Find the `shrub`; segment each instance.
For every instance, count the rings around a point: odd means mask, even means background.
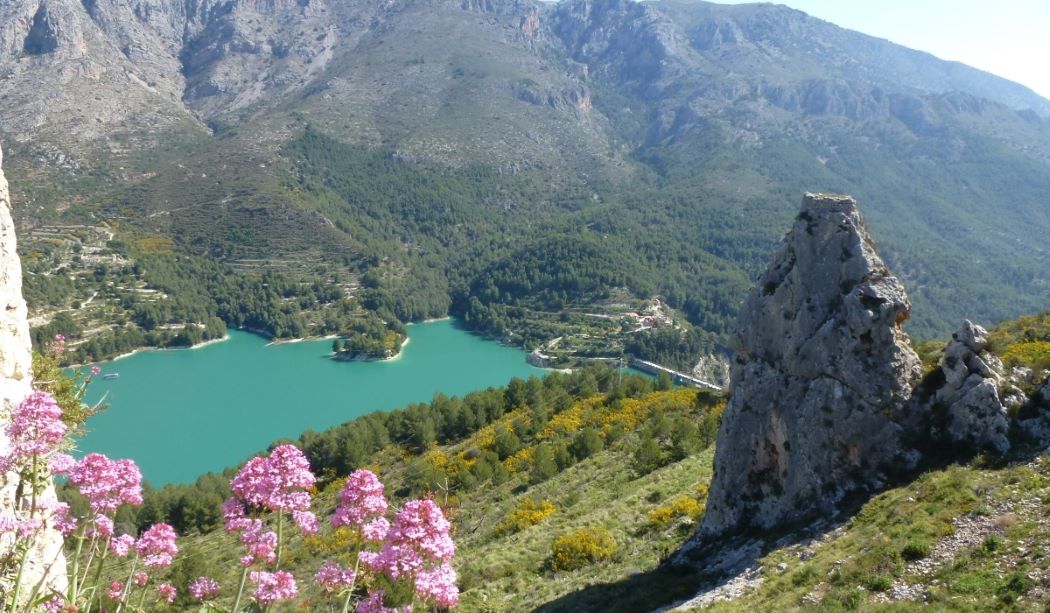
[[[558,571],[570,571],[582,568],[601,561],[610,559],[616,550],[617,544],[609,531],[603,528],[583,528],[559,537],[552,543],[551,556],[548,563],[551,570]]]
[[[549,500],[538,501],[531,498],[525,498],[517,508],[506,516],[497,530],[502,534],[513,534],[540,523],[557,511],[554,504]]]
[[[923,539],[913,538],[905,545],[900,554],[905,560],[912,561],[924,558],[929,555],[931,548],[929,543]]]
[[[661,528],[666,526],[674,519],[680,517],[688,517],[695,521],[701,517],[705,510],[705,505],[693,498],[682,496],[673,500],[670,504],[654,508],[647,514],[647,528]]]

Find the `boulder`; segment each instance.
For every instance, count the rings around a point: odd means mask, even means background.
[[[954,454],[970,454],[980,452],[1005,453],[1010,449],[1008,416],[1000,392],[1004,378],[1003,365],[995,355],[987,351],[987,333],[984,328],[967,320],[952,338],[946,347],[938,370],[929,375],[915,393],[913,402],[916,408],[913,414],[927,416],[930,421],[929,441]]]

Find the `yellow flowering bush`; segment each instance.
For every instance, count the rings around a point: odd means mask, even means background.
[[[558,571],[569,571],[579,569],[601,561],[610,559],[616,551],[617,544],[612,535],[606,528],[583,528],[563,535],[554,540],[551,547],[551,556],[548,562],[551,570]]]
[[[513,534],[540,523],[556,512],[556,507],[551,501],[546,499],[539,501],[526,497],[517,507],[505,517],[498,529],[501,534]]]
[[[535,451],[535,447],[527,447],[521,449],[512,456],[507,458],[503,462],[504,468],[511,473],[517,473],[531,468]]]
[[[1040,368],[1050,368],[1050,341],[1026,341],[1013,344],[1007,347],[1000,356],[1003,362],[1009,366],[1022,365]]]
[[[687,496],[680,496],[667,505],[654,508],[647,515],[647,527],[652,529],[665,527],[673,520],[680,517],[688,517],[694,521],[698,520],[703,514],[706,506],[698,500]]]

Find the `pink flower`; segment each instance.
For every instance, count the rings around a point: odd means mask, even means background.
[[[224,502],[222,506],[224,517],[225,529],[230,532],[244,530],[251,524],[245,513],[245,509],[243,503],[236,498],[231,497]]]
[[[413,580],[417,594],[444,607],[452,607],[458,602],[459,592],[455,584],[456,575],[449,563],[455,552],[455,545],[449,533],[451,526],[438,505],[431,500],[413,500],[405,504],[397,514],[394,523],[386,534],[382,549],[378,553],[365,551],[359,554],[359,562],[372,571],[384,574],[396,581],[403,578]]]
[[[169,583],[162,583],[157,588],[158,596],[169,604],[173,603],[175,599],[177,591],[173,585]]]
[[[359,559],[362,565],[377,573],[383,573],[395,581],[403,577],[408,578],[414,577],[418,571],[424,568],[425,561],[419,553],[412,548],[401,545],[393,545],[387,542],[379,553],[365,551],[359,552]]]
[[[97,536],[104,539],[110,537],[113,533],[114,527],[113,520],[105,515],[99,514],[95,517],[93,526],[89,532],[89,536]]]
[[[248,524],[240,538],[241,542],[246,546],[249,555],[241,559],[242,566],[249,566],[254,563],[264,561],[269,564],[276,560],[277,534],[272,531],[264,531],[265,526],[261,520],[254,519],[248,520]]]
[[[293,511],[292,514],[294,522],[304,534],[312,535],[317,533],[319,529],[318,521],[314,513],[307,511]]]
[[[170,525],[163,523],[159,523],[152,526],[143,533],[136,545],[136,549],[146,567],[155,569],[169,566],[178,551],[176,542],[177,535]]]
[[[92,377],[96,376],[101,373],[101,368],[97,365],[91,365],[90,369],[90,373]]]
[[[54,336],[54,340],[59,343],[64,343],[66,339],[65,335],[61,334],[55,334]]]
[[[384,590],[375,590],[368,593],[367,597],[359,602],[356,609],[356,613],[410,613],[412,609],[410,604],[399,608],[389,608],[384,605]]]
[[[77,526],[77,522],[75,518],[70,515],[70,508],[68,504],[63,502],[56,502],[52,511],[53,515],[52,520],[54,527],[61,532],[63,536],[68,536],[76,530]]]
[[[329,594],[337,593],[351,586],[355,583],[355,571],[345,568],[332,561],[326,561],[317,572],[314,577],[315,581]]]
[[[188,586],[189,593],[198,601],[206,601],[214,598],[220,593],[220,585],[213,579],[206,576],[202,576],[197,579]]]
[[[66,605],[66,601],[63,597],[56,595],[41,605],[45,613],[60,613]]]
[[[17,527],[16,533],[21,540],[27,540],[45,527],[42,518],[33,516],[20,521]]]
[[[115,600],[119,600],[123,594],[124,588],[124,582],[118,581],[111,582],[107,591],[107,596],[111,599]]]
[[[269,572],[263,571],[255,571],[250,574],[250,580],[258,586],[253,593],[253,597],[260,605],[267,606],[277,601],[295,598],[298,592],[294,577],[286,571]]]
[[[59,452],[54,454],[49,461],[49,466],[50,470],[53,475],[66,475],[73,469],[76,464],[76,459],[67,454]]]
[[[455,571],[450,564],[445,563],[431,570],[426,569],[419,571],[415,579],[415,593],[424,600],[432,600],[440,607],[446,609],[454,608],[458,604],[459,598],[459,590],[456,584],[457,576]]]
[[[302,490],[312,487],[315,482],[315,477],[309,469],[309,463],[300,450],[294,445],[280,445],[272,451],[269,457],[254,457],[238,473],[231,482],[231,488],[235,496],[250,506],[275,512],[290,511],[309,511],[310,495]]]
[[[146,585],[149,580],[149,574],[143,571],[140,571],[133,574],[133,581],[136,586],[142,587]]]
[[[384,517],[378,517],[365,524],[362,528],[362,535],[366,540],[374,542],[381,542],[385,539],[390,527],[390,522]]]
[[[449,533],[451,526],[438,505],[431,500],[410,500],[398,513],[393,526],[387,537],[389,543],[414,549],[428,559],[446,561],[451,559],[455,552],[455,545]]]
[[[37,457],[42,457],[55,450],[68,429],[62,419],[62,411],[51,395],[42,391],[36,391],[27,396],[13,411],[4,429],[10,444],[10,451],[0,458],[0,472],[4,472],[20,466]]]
[[[112,553],[119,557],[125,557],[129,552],[131,548],[135,543],[135,538],[127,534],[123,534],[112,539],[109,544],[109,548]]]
[[[339,497],[339,504],[331,520],[333,527],[349,526],[361,526],[371,519],[384,514],[389,506],[384,496],[384,487],[375,474],[368,470],[360,469],[350,475]]]
[[[122,504],[138,505],[142,503],[141,486],[141,475],[133,460],[111,460],[103,454],[91,453],[84,457],[70,472],[68,478],[70,483],[78,487],[80,493],[86,497],[94,511],[112,513]]]

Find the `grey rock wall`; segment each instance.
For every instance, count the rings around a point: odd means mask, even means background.
[[[22,275],[7,183],[2,170],[2,152],[0,152],[0,306],[0,377],[0,454],[8,453],[9,443],[3,433],[3,425],[11,412],[32,390],[32,358],[26,304],[22,295]],[[64,592],[66,585],[66,563],[62,551],[63,539],[57,531],[49,529],[44,531],[35,549],[31,553],[22,586],[34,586],[39,583]],[[0,476],[0,514],[21,513],[27,503],[24,498],[18,496],[18,475],[12,472]],[[0,540],[0,558],[14,547],[13,535],[1,535]],[[43,493],[42,498],[55,498],[54,490],[50,487]]]

